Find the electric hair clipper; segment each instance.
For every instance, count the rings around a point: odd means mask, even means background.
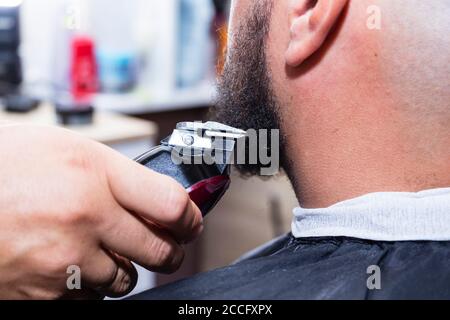
[[[182,122],[177,125],[171,136],[163,140],[161,144],[134,160],[159,173],[172,177],[186,189],[191,199],[200,209],[204,216],[210,212],[223,196],[229,187],[230,183],[230,167],[238,140],[246,137],[247,132],[214,122]]]

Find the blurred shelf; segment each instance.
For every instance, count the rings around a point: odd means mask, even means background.
[[[95,115],[93,123],[89,125],[69,126],[64,127],[83,136],[108,145],[123,143],[128,143],[143,140],[151,141],[156,139],[158,132],[158,128],[156,124],[152,122],[103,111],[98,111]],[[0,105],[0,122],[4,121],[6,122],[50,126],[59,126],[53,106],[49,104],[43,104],[42,106],[28,113],[13,113],[5,112]]]
[[[216,95],[216,87],[210,83],[203,84],[193,88],[179,89],[166,98],[156,97],[151,98],[150,94],[143,92],[136,92],[121,94],[98,94],[95,100],[95,107],[100,110],[129,114],[144,114],[171,111],[182,110],[198,107],[207,107],[211,106]]]

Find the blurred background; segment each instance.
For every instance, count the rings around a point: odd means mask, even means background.
[[[179,121],[207,120],[208,109],[214,107],[215,81],[222,68],[227,39],[227,28],[230,0],[0,0],[0,120],[50,125],[64,126],[90,138],[106,144],[131,158],[142,154],[172,132]],[[180,271],[170,276],[160,276],[141,270],[137,292],[200,272],[230,264],[244,253],[290,230],[291,210],[297,203],[289,183],[283,175],[266,182],[256,178],[245,180],[233,173],[232,188],[217,208],[207,217],[204,235],[187,249],[186,261]]]

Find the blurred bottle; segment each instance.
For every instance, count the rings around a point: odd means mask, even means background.
[[[184,88],[194,86],[206,78],[209,70],[214,63],[212,41],[210,31],[212,21],[214,14],[214,8],[211,0],[180,0],[179,13],[178,42],[179,46],[177,60],[177,85]]]
[[[97,67],[95,55],[95,46],[92,37],[77,35],[72,38],[71,49],[71,64],[70,73],[71,93],[76,100],[85,100],[90,98],[98,89]]]
[[[95,54],[95,46],[93,38],[88,35],[88,28],[87,23],[89,11],[88,0],[62,0],[58,5],[56,18],[53,30],[54,34],[53,63],[53,81],[55,85],[52,99],[59,122],[64,125],[87,124],[93,122],[94,110],[92,105],[93,95],[98,89],[98,81],[97,66]]]
[[[54,23],[53,30],[54,47],[53,48],[52,80],[55,85],[55,94],[58,95],[65,92],[69,92],[73,95],[81,98],[83,96],[88,95],[97,91],[97,71],[94,40],[87,34],[88,4],[87,0],[64,0],[59,3],[59,7],[56,9],[57,17]]]
[[[102,50],[98,50],[97,57],[99,65],[99,74],[101,85],[101,90],[104,92],[126,92],[132,90],[136,82],[136,59],[135,55],[129,52],[114,52]]]

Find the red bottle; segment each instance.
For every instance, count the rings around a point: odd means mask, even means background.
[[[72,54],[70,75],[72,96],[77,100],[83,100],[87,99],[98,90],[98,75],[95,54],[95,47],[94,42],[89,36],[75,36],[72,41],[71,50]]]

